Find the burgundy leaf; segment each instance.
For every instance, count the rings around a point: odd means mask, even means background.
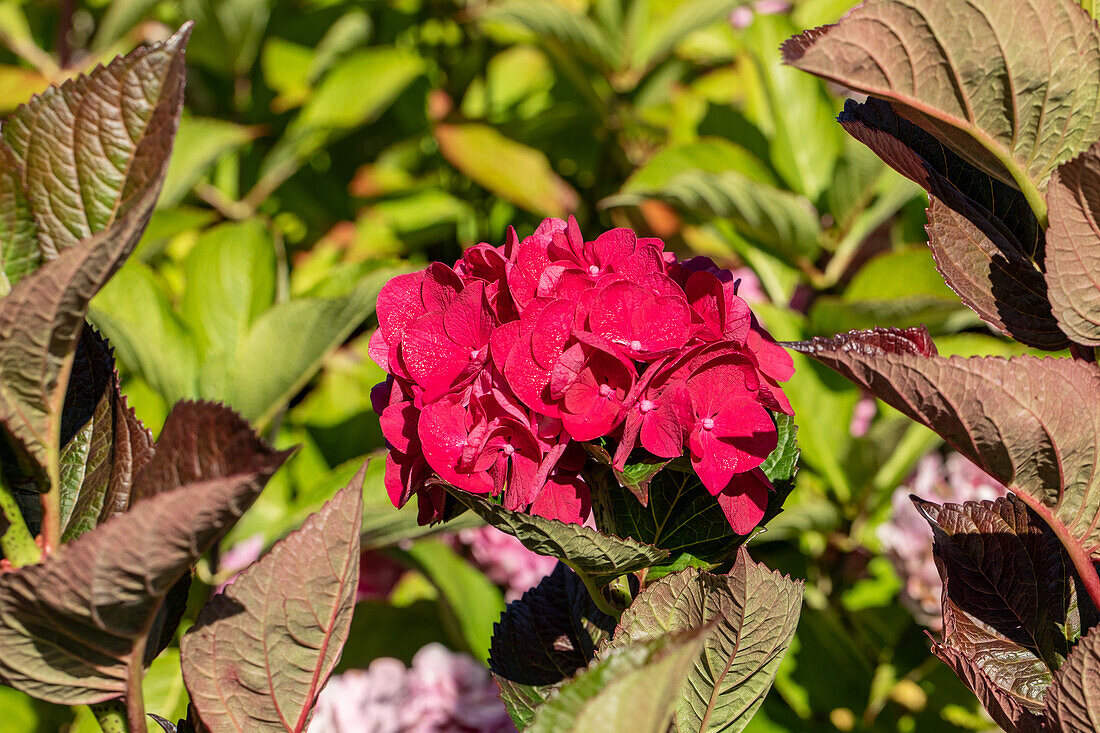
[[[200,476],[199,480],[155,494],[49,555],[43,562],[0,575],[0,680],[41,700],[64,704],[90,704],[125,694],[129,665],[141,664],[147,639],[171,590],[200,556],[224,535],[233,522],[247,509],[288,453],[276,452],[252,436],[244,440],[234,432],[250,429],[230,410],[215,405],[185,405],[171,414],[165,427],[196,412],[220,415],[219,430],[240,453],[205,455],[165,448],[157,456],[176,467],[159,475]],[[214,427],[209,423],[199,423],[194,430]],[[163,638],[159,632],[152,641],[154,646]]]
[[[124,261],[143,233],[163,180],[183,98],[183,48],[191,31],[188,25],[164,43],[136,51],[58,88],[51,88],[15,113],[2,130],[21,166],[38,226],[40,249],[51,260],[31,276],[24,277],[0,303],[0,422],[35,461],[45,468],[52,482],[57,482],[61,411],[67,376],[89,301]],[[118,150],[108,159],[101,143],[106,130],[117,135]]]
[[[1069,557],[1052,531],[1020,500],[1011,496],[999,500],[938,505],[914,498],[917,507],[932,527],[934,535],[933,551],[943,584],[944,641],[933,649],[968,682],[970,677],[989,688],[985,694],[1002,706],[1004,697],[1014,701],[1011,710],[1019,707],[1038,715],[1054,674],[1082,633],[1097,622],[1097,611],[1082,588]]]
[[[1046,278],[1051,302],[1061,328],[1073,341],[1090,346],[1100,346],[1100,229],[1097,218],[1100,213],[1100,142],[1076,159],[1059,167],[1051,180],[1047,196],[1050,223],[1046,262]]]
[[[1084,637],[1074,648],[1059,673],[1046,701],[1046,712],[1049,729],[1069,733],[1091,733],[1100,727],[1100,632],[1094,630]]]
[[[937,431],[948,443],[1014,492],[1049,524],[1063,540],[1093,600],[1100,597],[1100,580],[1092,570],[1090,559],[1100,559],[1100,467],[1094,459],[1100,449],[1100,417],[1079,407],[1100,400],[1100,370],[1094,363],[1058,358],[1012,357],[942,358],[917,343],[932,345],[926,331],[922,329],[876,329],[798,343],[791,346],[828,365],[919,422]]]
[[[839,119],[847,131],[870,148],[889,165],[929,191],[928,226],[929,244],[938,269],[949,286],[984,320],[1018,340],[1038,348],[1061,349],[1069,344],[1054,318],[1047,297],[1047,285],[1033,258],[1041,264],[1044,254],[1044,234],[1022,193],[974,167],[927,133],[896,114],[889,104],[872,98],[863,104],[848,101]]]
[[[204,725],[215,731],[283,730],[297,733],[306,729],[315,700],[337,663],[350,628],[358,579],[364,466],[352,481],[300,528],[276,544],[268,555],[244,571],[227,589],[208,604],[180,643],[184,678],[190,697]]]

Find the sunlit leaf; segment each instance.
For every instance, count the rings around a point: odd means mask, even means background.
[[[1096,216],[1100,211],[1100,144],[1096,144],[1079,157],[1059,167],[1052,178],[1047,194],[1050,222],[1048,233],[1045,264],[1049,296],[1060,327],[1073,342],[1092,346],[1100,346],[1100,287],[1095,276],[1100,269],[1100,236]]]
[[[1049,721],[1064,733],[1092,733],[1100,724],[1100,631],[1093,630],[1080,641],[1071,652],[1046,700],[1046,711]]]
[[[277,543],[269,554],[243,572],[226,591],[207,604],[181,642],[183,674],[193,704],[203,723],[213,731],[305,731],[316,698],[337,663],[350,627],[359,572],[359,532],[363,470],[302,527]]]
[[[19,165],[7,145],[0,141],[0,298],[7,294],[13,285],[40,265],[41,259],[36,230],[36,225],[28,200]]]
[[[763,701],[795,633],[801,608],[802,584],[750,560],[742,549],[729,575],[715,575],[692,568],[667,576],[647,588],[624,613],[612,642],[612,647],[646,641],[687,630],[713,627],[704,640],[704,646],[681,689],[681,698],[677,706],[676,728],[680,733],[743,730]]]
[[[173,148],[173,152],[157,207],[163,209],[170,208],[180,203],[207,171],[224,155],[243,146],[254,138],[257,133],[253,129],[223,120],[197,117],[186,117],[181,120]]]
[[[507,138],[494,128],[484,125],[472,123],[459,125],[439,124],[433,129],[443,157],[461,172],[491,192],[529,211],[544,216],[563,217],[575,210],[579,202],[577,192],[553,171],[544,153]]]
[[[559,43],[591,63],[609,69],[616,68],[619,60],[619,51],[615,49],[603,29],[586,16],[572,12],[563,5],[552,0],[507,0],[486,5],[478,14],[479,21],[483,22],[516,25],[531,31],[539,41]]]

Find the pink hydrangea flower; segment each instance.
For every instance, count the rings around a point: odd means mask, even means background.
[[[890,519],[878,528],[878,536],[903,581],[902,601],[920,623],[935,631],[942,628],[941,601],[942,585],[932,554],[932,532],[927,522],[918,512],[909,498],[910,493],[940,503],[962,503],[968,501],[994,500],[1007,494],[1006,488],[960,454],[952,453],[944,459],[937,453],[930,453],[920,459],[916,470],[908,482],[898,487],[892,495]]]
[[[408,669],[400,660],[388,658],[375,659],[366,670],[352,670],[331,678],[319,697],[308,731],[312,733],[511,733],[515,730],[486,668],[467,655],[453,652],[434,642],[418,651]]]
[[[793,360],[761,327],[741,293],[745,283],[704,256],[681,262],[657,238],[639,238],[631,229],[612,229],[586,242],[575,220],[548,219],[522,241],[510,230],[504,245],[478,244],[452,267],[437,262],[421,272],[393,278],[378,298],[379,328],[371,338],[370,355],[390,376],[371,394],[389,449],[385,482],[391,501],[399,507],[416,495],[420,521],[427,523],[441,518],[445,496],[437,480],[466,491],[498,497],[506,508],[579,524],[587,518],[592,501],[584,472],[584,442],[611,443],[620,469],[638,447],[662,459],[688,455],[737,532],[749,532],[762,516],[770,484],[757,468],[778,443],[770,412],[793,413],[780,385],[793,373]]]
[[[472,561],[492,581],[505,589],[506,601],[516,600],[552,572],[557,563],[555,558],[537,554],[529,550],[515,537],[492,527],[487,526],[481,528],[460,530],[454,537],[455,543],[461,548],[467,550]]]

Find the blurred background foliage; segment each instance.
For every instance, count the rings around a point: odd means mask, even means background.
[[[759,0],[363,0],[0,0],[0,113],[7,113],[38,91],[194,20],[185,112],[159,208],[137,252],[93,304],[91,318],[115,346],[130,403],[155,432],[177,398],[223,399],[280,446],[301,446],[214,556],[200,566],[196,593],[205,593],[232,573],[231,553],[268,546],[344,485],[364,456],[374,456],[366,487],[365,564],[400,568],[390,580],[364,595],[341,669],[363,667],[382,655],[405,660],[433,640],[482,659],[507,588],[459,542],[440,540],[415,524],[415,510],[393,511],[381,486],[383,445],[368,393],[383,375],[365,355],[377,290],[394,272],[456,257],[479,240],[500,244],[510,224],[526,236],[543,217],[574,213],[589,236],[616,224],[661,237],[681,255],[706,254],[745,277],[757,314],[780,340],[875,326],[928,324],[943,353],[1007,353],[1015,347],[985,330],[942,282],[924,245],[924,194],[888,169],[835,123],[843,92],[780,64],[779,43],[800,29],[836,21],[851,0]],[[798,373],[786,388],[798,415],[803,468],[784,512],[750,546],[755,558],[807,581],[802,625],[773,690],[749,731],[982,731],[992,727],[951,672],[930,656],[924,629],[898,600],[908,582],[884,551],[894,494],[939,439],[797,354]],[[87,712],[47,708],[6,690],[0,692],[0,731],[89,730]],[[149,709],[172,718],[187,704],[170,648],[149,673]],[[476,526],[466,515],[444,531]]]

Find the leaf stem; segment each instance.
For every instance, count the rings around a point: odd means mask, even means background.
[[[121,700],[116,699],[90,705],[90,707],[103,733],[130,733],[131,729],[127,722],[126,715],[126,707]]]
[[[9,524],[0,537],[0,548],[3,552],[5,558],[16,568],[36,563],[41,560],[41,550],[35,542],[28,529],[14,496],[0,476],[0,511]]]
[[[622,609],[617,609],[610,604],[591,576],[576,567],[571,563],[561,560],[568,566],[578,575],[595,604],[599,610],[618,621],[621,617],[622,613]]]
[[[149,628],[158,613],[154,613],[149,615],[149,622],[134,644],[130,657],[128,665],[127,690],[125,698],[126,704],[126,713],[130,728],[134,733],[147,730],[142,685],[144,673],[144,660]]]
[[[59,465],[58,458],[54,456],[49,459],[48,467],[50,486],[49,490],[40,496],[43,511],[41,531],[43,542],[43,552],[47,555],[56,550],[61,544],[61,515]]]

